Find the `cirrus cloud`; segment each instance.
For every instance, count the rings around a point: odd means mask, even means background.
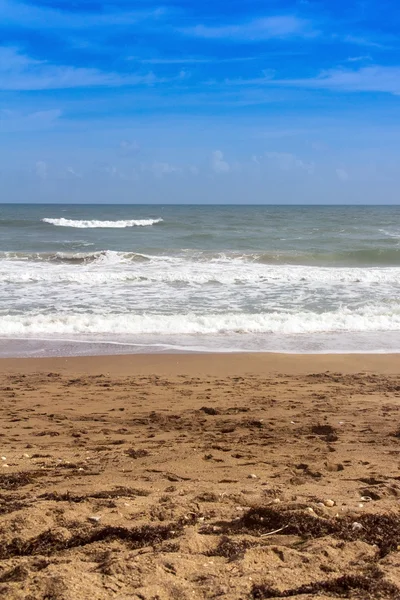
[[[300,18],[294,15],[280,15],[256,19],[243,23],[212,26],[199,25],[192,27],[180,29],[180,31],[185,34],[200,38],[215,39],[229,39],[233,41],[256,41],[295,36],[304,37],[309,37],[317,34],[308,20]]]
[[[300,79],[272,80],[267,81],[277,85],[296,87],[320,89],[326,89],[336,91],[369,92],[379,92],[388,93],[396,95],[400,95],[400,66],[388,66],[375,65],[353,70],[341,68],[327,70],[322,72],[316,77]]]
[[[148,86],[168,81],[156,77],[152,71],[145,74],[107,72],[94,68],[78,67],[52,64],[46,61],[37,60],[24,54],[18,48],[3,46],[0,49],[0,90],[7,91],[13,90],[17,91],[63,89],[87,87],[111,87],[134,86],[141,85]],[[181,73],[177,79],[182,79]]]

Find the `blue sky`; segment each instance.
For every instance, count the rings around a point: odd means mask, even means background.
[[[135,1],[123,0],[40,0],[32,1],[0,0],[0,177],[2,202],[157,202],[328,203],[399,203],[400,173],[400,5],[392,0],[334,1],[239,0],[203,2],[197,0]]]

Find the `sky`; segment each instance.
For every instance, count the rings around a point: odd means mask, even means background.
[[[400,4],[392,0],[319,0],[215,0],[211,3],[198,0],[74,0],[0,0],[0,202],[72,202],[143,203],[400,204]]]

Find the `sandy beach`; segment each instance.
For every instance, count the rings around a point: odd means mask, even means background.
[[[355,598],[359,599],[400,598],[400,386],[400,355],[371,355],[177,354],[33,359],[4,359],[0,361],[0,395],[1,399],[0,594],[8,600],[154,600],[226,598],[234,600],[265,598]]]

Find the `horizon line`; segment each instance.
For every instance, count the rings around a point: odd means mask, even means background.
[[[281,203],[277,204],[273,203],[253,203],[249,204],[241,203],[134,203],[124,202],[118,203],[96,202],[85,202],[83,203],[73,202],[9,202],[0,202],[0,206],[78,206],[136,206],[157,207],[180,206],[214,207],[221,206],[253,207],[257,206],[274,207],[400,207],[400,203],[383,204],[379,203],[358,203],[354,204],[346,203],[317,203],[297,204]]]

